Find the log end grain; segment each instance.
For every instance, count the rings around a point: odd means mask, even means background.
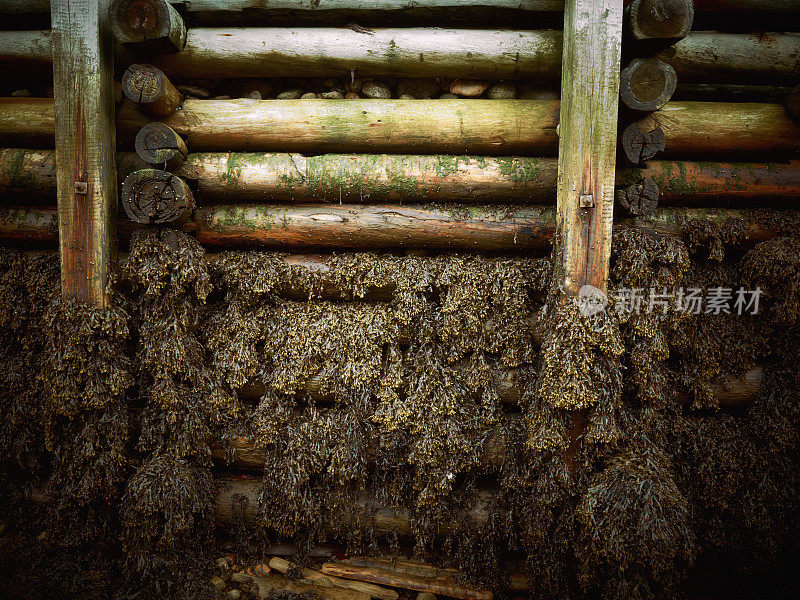
[[[636,40],[662,39],[679,39],[685,37],[691,29],[694,17],[693,0],[632,0],[628,14],[630,32]]]
[[[158,122],[154,122],[146,125],[138,132],[135,141],[136,153],[142,160],[151,165],[161,167],[165,170],[172,171],[180,167],[185,160],[188,154],[187,146],[181,137],[175,131],[165,124]]]
[[[642,123],[637,121],[627,126],[623,132],[621,144],[626,156],[630,162],[637,165],[644,164],[666,148],[666,137],[664,132],[658,125],[651,129],[643,127]]]
[[[620,74],[620,98],[626,106],[634,110],[645,111],[654,111],[664,106],[670,99],[675,91],[677,84],[677,77],[674,69],[668,64],[657,59],[647,58],[634,58]]]
[[[160,224],[183,220],[187,219],[194,207],[193,194],[184,180],[167,172],[154,169],[143,169],[130,174],[125,180],[122,187],[122,200],[123,206],[129,218],[135,222],[145,224]]]
[[[117,40],[128,48],[137,51],[149,51],[156,53],[182,50],[186,43],[186,28],[181,17],[167,0],[114,0],[111,5],[109,15],[113,34]]]

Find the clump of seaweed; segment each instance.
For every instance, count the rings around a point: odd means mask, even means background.
[[[800,315],[800,239],[793,237],[778,237],[761,243],[747,253],[741,262],[742,282],[750,289],[761,288],[762,294],[761,301],[769,305],[770,317],[775,323],[789,325],[796,324]]]
[[[53,453],[52,472],[45,491],[52,501],[55,526],[50,529],[51,539],[67,545],[109,541],[116,526],[116,505],[128,468],[127,443],[129,438],[126,393],[134,382],[128,349],[129,331],[128,316],[120,304],[113,301],[108,309],[93,308],[71,300],[63,301],[59,299],[52,302],[44,315],[44,327],[48,334],[42,366],[44,425],[48,449]]]
[[[694,561],[696,550],[690,505],[674,479],[671,461],[651,439],[640,436],[608,461],[603,470],[593,475],[577,509],[580,526],[576,554],[580,562],[579,579],[582,586],[587,591],[597,584],[605,598],[674,598]]]
[[[214,515],[213,490],[209,469],[211,430],[234,421],[238,410],[236,398],[206,363],[205,352],[198,330],[202,322],[205,301],[212,288],[203,248],[192,238],[180,232],[165,229],[140,231],[134,234],[128,259],[121,267],[129,285],[138,324],[139,391],[146,399],[137,449],[147,455],[127,485],[121,510],[126,561],[138,578],[132,585],[158,590],[178,599],[211,592],[206,578],[194,576],[202,573]]]

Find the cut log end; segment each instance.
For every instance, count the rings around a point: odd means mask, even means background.
[[[629,26],[632,36],[638,40],[661,39],[679,39],[685,37],[691,29],[694,15],[693,0],[633,0],[628,11]]]
[[[631,215],[636,216],[647,216],[653,214],[657,208],[659,195],[659,189],[656,183],[650,177],[645,177],[638,183],[626,188],[617,191],[617,199],[620,206]]]
[[[161,118],[171,115],[178,107],[182,100],[182,96],[178,90],[160,70],[152,65],[142,64],[132,64],[125,72],[122,79],[123,92],[128,98],[137,103],[154,117]]]
[[[154,53],[169,51],[173,52],[182,50],[186,43],[186,28],[181,17],[167,0],[114,0],[111,6],[109,15],[113,32],[116,39],[130,49],[137,51],[150,51]]]
[[[135,148],[138,155],[142,160],[151,165],[160,167],[167,171],[177,170],[183,163],[188,155],[187,147],[183,139],[173,129],[162,123],[154,122],[146,125],[138,132],[135,141]]]
[[[167,172],[154,169],[144,169],[133,173],[126,178],[122,187],[122,200],[123,206],[129,218],[135,222],[145,224],[160,224],[186,220],[189,216],[194,207],[193,194],[184,180]]]
[[[640,120],[627,126],[624,131],[622,137],[622,146],[628,160],[632,163],[638,165],[644,164],[666,148],[666,137],[664,131],[658,126],[654,126],[652,129],[644,125]]]
[[[669,101],[675,91],[677,84],[677,77],[674,69],[665,62],[655,59],[648,59],[634,58],[620,74],[620,97],[624,104],[633,110],[648,111],[653,111],[661,108]]]

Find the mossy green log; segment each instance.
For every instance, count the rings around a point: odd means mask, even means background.
[[[194,153],[175,174],[196,182],[199,202],[307,202],[311,201],[378,202],[420,202],[433,201],[535,203],[552,203],[554,199],[557,160],[553,158],[428,155],[381,155],[329,154],[314,156],[284,153]],[[648,176],[659,185],[661,204],[745,205],[757,200],[791,207],[800,197],[800,160],[773,163],[747,163],[668,161],[649,161],[647,168],[618,168],[616,174],[616,186],[627,187]],[[55,198],[55,164],[52,150],[0,149],[0,194]],[[134,153],[121,152],[116,155],[119,180],[146,166]]]

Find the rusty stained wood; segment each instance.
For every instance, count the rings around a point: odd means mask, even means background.
[[[113,90],[113,46],[107,21],[108,7],[107,0],[53,0],[51,7],[53,39],[55,137],[62,290],[64,297],[76,297],[79,301],[103,308],[106,303],[106,284],[113,256],[114,218],[117,208],[116,188],[114,103]]]
[[[606,291],[612,232],[622,21],[622,0],[569,0],[565,6],[564,35],[557,199],[556,275],[566,295],[576,295],[584,283]]]

